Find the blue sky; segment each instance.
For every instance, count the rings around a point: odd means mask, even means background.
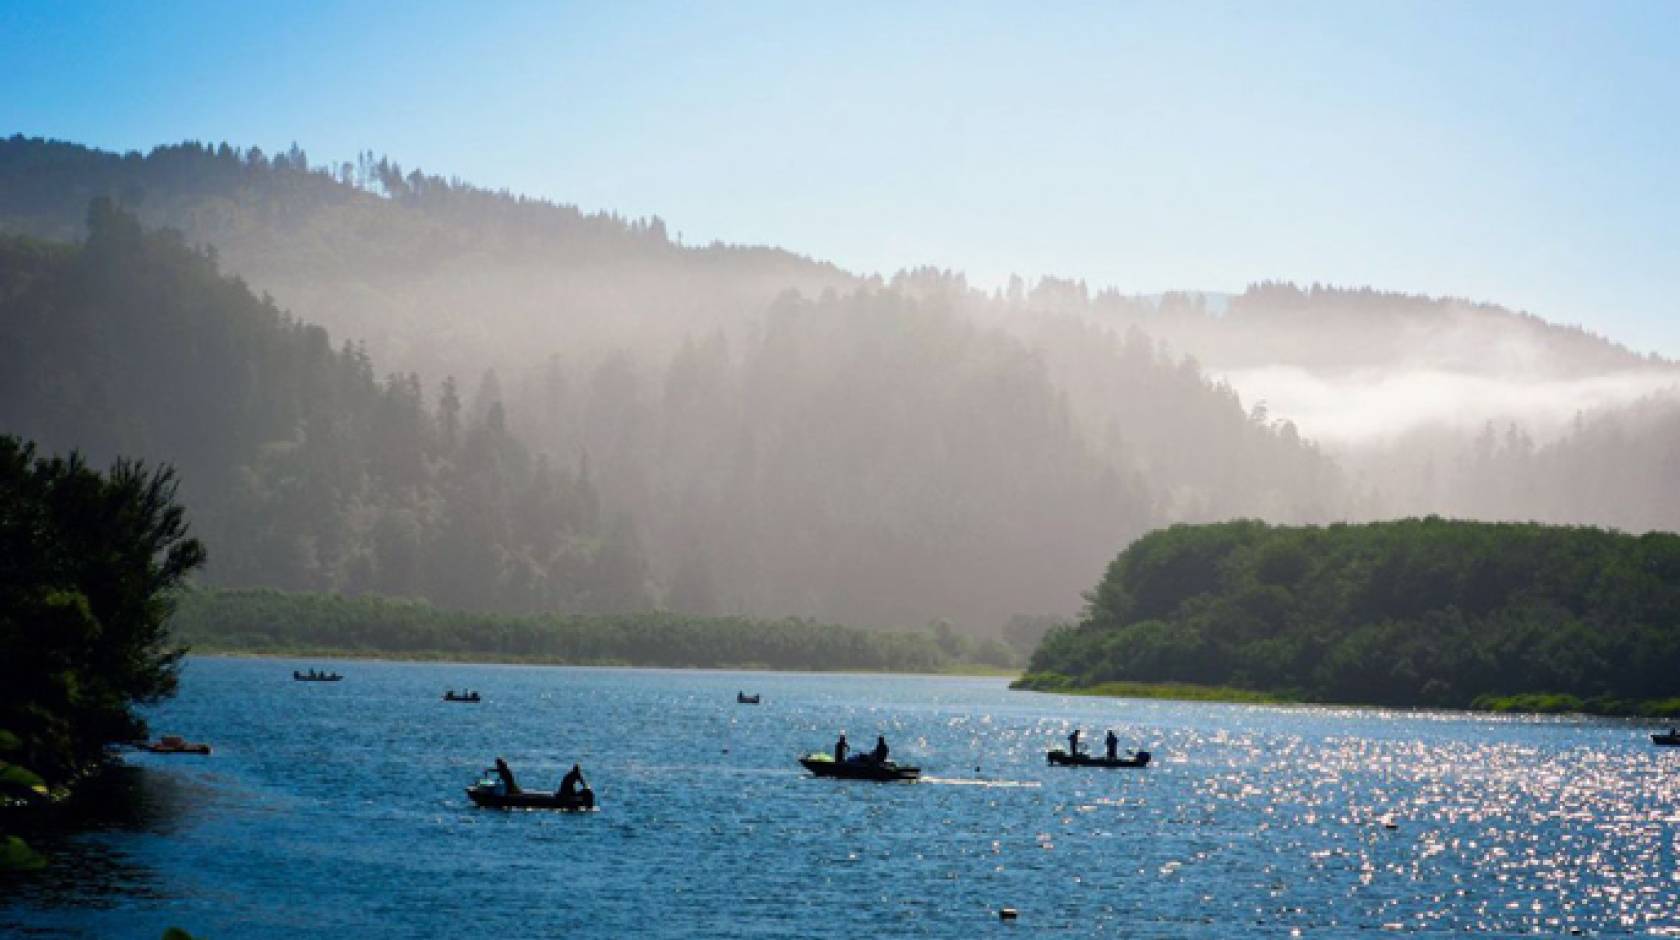
[[[926,264],[963,270],[979,285],[1050,273],[1140,292],[1180,288],[1234,291],[1263,278],[1377,287],[1494,301],[1604,333],[1637,349],[1680,355],[1680,9],[1672,3],[1437,2],[1220,4],[639,4],[24,3],[0,0],[0,129],[124,150],[192,138],[274,149],[298,141],[318,163],[370,148],[427,171],[632,216],[658,214],[687,240],[776,244],[866,272]]]

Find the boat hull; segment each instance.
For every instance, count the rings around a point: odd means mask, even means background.
[[[880,782],[911,781],[919,779],[921,772],[919,767],[900,765],[890,761],[879,763],[871,761],[854,761],[836,762],[826,755],[812,755],[798,759],[800,763],[815,776],[842,779],[854,779]]]
[[[212,750],[209,744],[195,743],[176,745],[168,745],[160,743],[143,743],[138,745],[139,749],[158,754],[181,754],[210,755]]]
[[[1072,755],[1061,749],[1047,751],[1048,764],[1055,766],[1114,768],[1142,768],[1147,766],[1152,758],[1148,751],[1139,751],[1128,757],[1117,757],[1112,759],[1082,754]]]
[[[1661,746],[1680,746],[1680,735],[1674,735],[1658,733],[1652,733],[1651,738],[1654,745]]]
[[[585,787],[576,800],[568,800],[554,793],[538,791],[521,791],[514,793],[498,793],[494,787],[474,786],[466,789],[466,793],[472,802],[481,807],[499,809],[539,809],[566,812],[585,812],[595,810],[594,791]]]

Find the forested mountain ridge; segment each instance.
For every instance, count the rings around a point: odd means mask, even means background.
[[[212,548],[207,575],[213,582],[428,597],[444,604],[496,610],[634,610],[650,606],[646,568],[630,522],[603,512],[587,470],[537,457],[510,432],[500,401],[479,401],[469,410],[446,380],[435,411],[425,403],[419,376],[394,374],[377,381],[369,355],[352,343],[335,352],[325,329],[300,323],[218,271],[214,259],[186,247],[177,232],[150,233],[105,199],[95,199],[88,212],[88,238],[75,248],[12,238],[0,243],[0,428],[32,438],[49,452],[78,449],[97,462],[124,455],[175,465],[196,530]]]
[[[623,345],[668,355],[685,336],[736,322],[789,288],[812,294],[860,283],[838,269],[777,249],[714,244],[692,248],[676,243],[659,218],[635,219],[481,189],[361,154],[356,164],[312,165],[300,148],[268,156],[260,150],[186,143],[123,155],[18,135],[0,142],[0,231],[73,241],[90,198],[109,196],[137,215],[147,227],[179,229],[191,245],[213,247],[223,268],[238,274],[304,319],[366,344],[371,354],[392,369],[435,375],[528,369],[557,351],[584,348],[595,354]]]
[[[79,238],[77,200],[105,192],[134,207],[147,227],[171,226],[299,316],[357,342],[347,353],[434,383],[405,392],[436,426],[443,407],[437,377],[456,373],[461,426],[487,427],[492,402],[529,463],[548,453],[551,472],[587,484],[598,508],[590,536],[645,562],[642,597],[694,614],[741,613],[904,627],[947,618],[972,631],[990,631],[1015,612],[1067,612],[1116,545],[1160,525],[1253,516],[1284,524],[1427,514],[1609,525],[1635,530],[1680,526],[1669,482],[1680,470],[1680,405],[1672,362],[1634,353],[1580,330],[1492,306],[1375,291],[1261,284],[1214,307],[1189,294],[1137,299],[1059,279],[979,291],[953,272],[920,269],[867,279],[780,250],[681,246],[657,219],[633,222],[409,172],[370,156],[327,170],[297,151],[273,155],[190,143],[127,156],[18,137],[0,142],[0,230]],[[409,593],[407,577],[368,577],[350,538],[284,533],[278,541],[305,545],[286,566],[245,572],[238,583]],[[26,258],[67,250],[21,242],[6,262],[0,295],[17,293],[38,272]],[[537,603],[544,592],[471,595],[463,565],[449,607]],[[545,568],[514,551],[495,562],[496,578]],[[1333,438],[1325,450],[1294,419]],[[227,572],[228,557],[214,552],[212,572]]]
[[[1116,543],[1166,521],[1260,514],[1287,519],[1332,519],[1344,511],[1336,469],[1288,425],[1248,413],[1231,390],[1137,331],[1122,337],[1075,314],[1047,317],[1026,333],[981,322],[1013,303],[941,272],[910,272],[884,284],[771,250],[678,247],[657,223],[629,223],[452,184],[369,160],[336,173],[309,170],[301,153],[273,156],[189,145],[122,157],[15,137],[0,150],[0,226],[64,235],[56,220],[76,196],[105,191],[132,202],[148,223],[168,223],[304,318],[336,329],[365,318],[368,357],[406,370],[418,363],[470,363],[475,380],[462,420],[482,424],[492,400],[528,447],[569,468],[587,461],[606,519],[630,511],[635,529],[621,542],[645,546],[656,594],[675,609],[901,626],[948,618],[968,630],[993,630],[1015,612],[1066,611]],[[339,576],[334,583],[359,591],[362,580]]]
[[[1112,680],[1190,682],[1285,693],[1314,701],[1464,707],[1481,697],[1556,692],[1583,700],[1661,701],[1680,696],[1680,679],[1671,668],[1680,652],[1680,535],[1633,536],[1599,529],[1444,520],[1432,517],[1361,525],[1274,527],[1253,521],[1167,528],[1137,540],[1117,557],[1092,593],[1079,627],[1053,631],[1033,655],[1034,685],[1090,685]]]

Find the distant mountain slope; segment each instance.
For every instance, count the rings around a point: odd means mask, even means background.
[[[144,233],[135,219],[100,199],[91,206],[88,238],[78,247],[0,238],[0,429],[35,440],[47,453],[79,449],[98,465],[119,455],[176,465],[193,527],[211,549],[207,576],[219,583],[416,596],[481,610],[636,610],[650,606],[645,564],[628,524],[604,518],[588,477],[538,460],[507,428],[500,403],[488,403],[482,417],[462,416],[460,402],[446,385],[435,413],[425,406],[418,376],[396,374],[378,382],[366,352],[349,344],[335,352],[324,329],[298,322],[218,272],[212,260],[185,247],[175,232]]]
[[[1011,300],[968,289],[958,277],[920,271],[883,285],[773,249],[682,248],[655,221],[634,224],[410,174],[369,158],[333,173],[308,171],[302,154],[267,156],[188,144],[125,157],[17,137],[0,147],[0,227],[64,237],[75,200],[106,191],[135,205],[147,224],[180,226],[187,243],[209,245],[223,264],[300,314],[361,340],[381,363],[473,378],[462,419],[482,425],[492,402],[502,402],[509,432],[568,467],[585,460],[604,508],[629,511],[665,602],[680,610],[810,616],[851,623],[909,625],[947,617],[969,628],[996,627],[1016,611],[1069,611],[1114,544],[1164,520],[1258,514],[1290,519],[1327,519],[1343,511],[1336,468],[1287,425],[1251,416],[1231,392],[1140,334],[1119,337],[1069,310],[1020,331],[982,322],[1018,314]]]
[[[745,311],[756,312],[783,290],[847,289],[859,281],[836,268],[775,249],[713,245],[695,248],[675,244],[659,219],[636,220],[483,190],[364,157],[359,166],[311,167],[301,151],[273,155],[187,143],[124,156],[67,143],[15,137],[0,141],[0,231],[58,240],[77,239],[89,199],[108,195],[138,215],[146,226],[178,228],[190,244],[214,247],[220,264],[314,323],[366,343],[371,354],[392,367],[435,375],[526,367],[558,350],[584,346],[594,351],[622,346],[673,351],[683,336],[737,323]]]
[[[331,169],[312,167],[300,150],[271,156],[190,143],[141,156],[16,137],[0,143],[0,230],[76,239],[86,198],[106,193],[135,207],[147,227],[174,226],[225,269],[367,350],[340,354],[436,379],[458,375],[464,387],[455,398],[462,427],[488,427],[493,410],[524,454],[509,466],[536,466],[546,453],[559,481],[589,485],[601,513],[564,546],[611,546],[629,563],[646,557],[645,595],[688,613],[730,612],[916,626],[947,617],[973,630],[994,627],[1016,612],[1069,612],[1117,543],[1169,522],[1258,517],[1285,523],[1440,512],[1485,518],[1541,518],[1642,528],[1672,525],[1678,503],[1664,484],[1680,435],[1671,419],[1675,365],[1500,307],[1369,291],[1261,284],[1219,306],[1197,295],[1130,298],[1053,278],[996,291],[972,289],[958,273],[914,269],[885,280],[859,277],[778,249],[684,246],[657,219],[631,222],[418,174],[369,157]],[[508,520],[451,556],[452,536],[438,536],[436,558],[455,558],[449,590],[485,596],[437,598],[462,608],[526,597],[507,585],[555,572],[544,524],[520,528],[519,488],[474,491],[502,508],[478,516]],[[296,548],[286,563],[255,570],[242,583],[388,589],[343,545],[404,526],[350,498],[331,503],[354,535],[276,537]],[[133,430],[110,403],[129,393],[73,343],[42,359],[86,378],[14,418],[85,447]],[[32,258],[65,249],[25,245],[0,260],[0,298],[24,293],[42,273]],[[442,394],[385,382],[437,431]],[[200,446],[187,431],[158,424],[154,457]],[[366,461],[357,441],[322,447],[318,459]],[[210,327],[175,325],[179,344]],[[55,338],[51,331],[19,336],[24,345]],[[429,521],[428,496],[408,508]]]

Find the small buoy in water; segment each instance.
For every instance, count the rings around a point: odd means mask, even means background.
[[[1018,912],[1015,908],[1009,907],[1004,907],[999,912],[1000,919],[1007,921],[1012,921],[1018,918]]]

